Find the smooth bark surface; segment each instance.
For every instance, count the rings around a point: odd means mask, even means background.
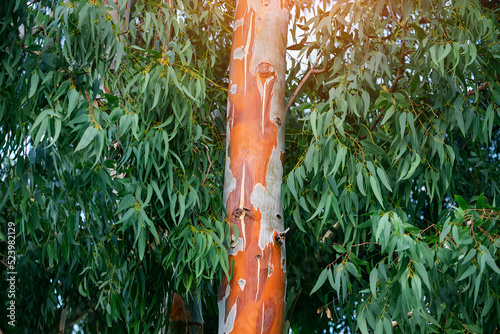
[[[282,164],[284,137],[285,104],[284,99],[286,60],[286,41],[289,16],[289,4],[285,1],[240,0],[237,4],[234,25],[233,45],[231,55],[229,93],[227,116],[227,144],[224,198],[230,223],[238,228],[238,238],[233,234],[234,245],[229,250],[230,261],[234,261],[234,269],[231,273],[231,280],[222,282],[219,292],[219,333],[281,333],[284,319],[284,306],[286,275],[285,247],[282,233],[284,228],[280,195],[283,169]]]

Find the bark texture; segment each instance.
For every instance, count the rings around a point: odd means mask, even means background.
[[[224,196],[229,221],[237,227],[239,234],[234,246],[229,249],[230,261],[234,260],[234,269],[231,273],[231,280],[222,282],[219,292],[219,333],[283,333],[286,274],[285,245],[282,238],[284,227],[280,196],[283,170],[282,163],[284,140],[285,102],[286,41],[289,15],[289,2],[277,0],[239,0],[236,9],[231,56],[229,92],[227,114],[226,156]]]

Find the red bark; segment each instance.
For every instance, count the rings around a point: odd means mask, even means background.
[[[284,230],[280,200],[282,173],[282,151],[284,136],[284,84],[287,27],[289,16],[289,6],[287,2],[274,0],[240,0],[237,5],[235,17],[233,43],[231,54],[229,96],[227,116],[227,149],[224,197],[230,223],[237,227],[240,235],[235,247],[229,249],[230,261],[234,261],[234,269],[231,273],[231,280],[222,282],[219,294],[219,333],[281,333],[283,328],[286,273],[284,244],[278,234]]]

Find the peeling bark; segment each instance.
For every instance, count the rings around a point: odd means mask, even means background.
[[[230,260],[235,262],[231,280],[222,282],[219,292],[219,333],[281,333],[283,328],[286,273],[285,247],[282,241],[284,227],[280,197],[283,169],[282,162],[284,138],[285,103],[284,99],[286,60],[286,41],[289,16],[289,2],[276,0],[241,0],[237,3],[234,26],[233,44],[231,54],[229,92],[227,114],[226,155],[224,199],[230,222],[239,229],[239,239],[233,248],[228,251]]]

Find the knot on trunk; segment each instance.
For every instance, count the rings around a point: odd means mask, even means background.
[[[240,218],[247,216],[251,216],[252,214],[250,210],[246,208],[238,208],[233,211],[233,216],[239,219]]]
[[[268,76],[274,75],[275,71],[274,67],[269,63],[265,62],[261,62],[257,67],[257,71],[260,77],[265,78],[270,77]]]

